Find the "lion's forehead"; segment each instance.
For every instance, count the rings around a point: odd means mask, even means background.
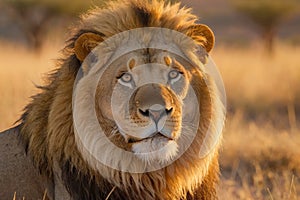
[[[170,51],[154,48],[140,48],[142,49],[134,50],[132,51],[124,55],[124,56],[127,61],[134,59],[136,62],[136,64],[155,63],[167,64],[166,63],[166,59],[167,57],[171,59],[177,55]]]
[[[161,84],[167,84],[168,79],[167,78],[167,72],[170,70],[168,66],[156,63],[146,63],[148,64],[143,64],[134,68],[133,68],[132,72],[134,76],[137,86],[142,85],[154,83]]]

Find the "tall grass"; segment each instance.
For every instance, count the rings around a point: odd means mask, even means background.
[[[238,113],[230,117],[224,132],[224,144],[221,155],[221,183],[219,187],[219,196],[223,199],[238,199],[246,200],[251,199],[255,200],[260,199],[274,199],[295,200],[300,198],[300,134],[300,130],[292,133],[288,130],[282,130],[274,128],[272,124],[267,123],[263,125],[259,125],[254,121],[245,121],[242,113]]]
[[[218,65],[223,76],[227,90],[229,100],[236,106],[246,104],[255,104],[256,106],[267,105],[271,106],[289,102],[290,101],[300,104],[300,102],[295,100],[300,100],[300,87],[298,87],[300,83],[300,61],[299,57],[300,53],[300,47],[292,47],[281,44],[277,49],[274,56],[272,57],[267,56],[261,48],[254,45],[248,49],[238,49],[222,47],[216,49],[213,53],[213,57]]]
[[[227,95],[229,112],[235,112],[240,111],[244,112],[244,116],[249,119],[255,118],[257,122],[264,122],[269,121],[279,128],[284,128],[297,129],[297,121],[299,124],[300,110],[300,60],[298,55],[300,55],[300,47],[295,47],[287,46],[283,44],[279,44],[274,56],[270,58],[259,45],[254,45],[248,49],[244,49],[220,47],[215,49],[213,53],[213,57],[219,68],[224,79]]]
[[[51,47],[45,48],[41,54],[37,55],[31,52],[26,49],[19,46],[11,46],[7,44],[2,44],[0,48],[1,53],[0,56],[1,63],[0,64],[0,131],[12,126],[13,124],[19,117],[22,112],[23,107],[28,103],[29,97],[37,92],[35,88],[34,84],[38,85],[43,83],[43,78],[46,73],[52,69],[53,69],[55,61],[53,60],[58,57],[57,49],[59,49],[59,45],[54,45],[57,47]]]
[[[298,57],[300,51],[300,47],[292,47],[280,44],[274,56],[270,57],[259,47],[255,45],[247,49],[239,49],[222,47],[215,49],[213,57],[218,65],[224,80],[228,99],[228,109],[229,113],[224,134],[224,146],[221,155],[221,171],[222,175],[219,193],[221,199],[278,199],[295,200],[300,198],[300,133],[299,129],[300,99],[300,61]]]

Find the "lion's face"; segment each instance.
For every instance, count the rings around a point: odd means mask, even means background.
[[[104,171],[103,164],[117,170],[138,173],[157,170],[170,165],[182,156],[191,152],[187,149],[193,149],[193,156],[197,159],[207,155],[216,143],[217,134],[210,134],[215,128],[215,123],[210,127],[210,122],[212,118],[212,101],[215,97],[210,95],[210,87],[204,68],[204,63],[201,58],[206,56],[205,49],[190,38],[178,32],[166,29],[156,28],[143,28],[123,32],[104,40],[97,34],[88,33],[80,36],[75,45],[76,55],[79,59],[85,58],[82,63],[83,76],[75,86],[73,106],[74,110],[73,116],[74,118],[75,138],[78,147],[87,161],[94,169]],[[199,25],[199,30],[210,31],[205,27]]]
[[[184,100],[188,93],[190,82],[191,74],[178,60],[176,55],[160,50],[152,49],[136,50],[121,57],[115,61],[103,75],[109,77],[99,83],[96,94],[96,104],[99,112],[98,116],[100,123],[104,120],[111,120],[113,128],[107,133],[108,137],[119,133],[123,139],[120,146],[129,151],[133,152],[141,159],[147,161],[159,161],[164,162],[175,156],[178,150],[178,140],[181,134],[183,124],[183,118]],[[117,143],[121,143],[119,139]]]

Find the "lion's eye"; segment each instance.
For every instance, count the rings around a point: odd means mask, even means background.
[[[179,75],[180,74],[177,70],[173,70],[171,71],[170,71],[168,76],[169,76],[170,79],[176,79]]]
[[[132,75],[128,73],[124,73],[120,78],[120,80],[126,83],[128,83],[132,81]]]
[[[126,72],[121,75],[122,76],[117,77],[119,83],[123,85],[132,89],[133,89],[133,88],[135,85],[133,78],[133,77],[130,73]]]
[[[181,77],[181,73],[182,75],[183,73],[177,70],[171,70],[168,74],[168,78],[171,84],[173,84],[178,81]]]

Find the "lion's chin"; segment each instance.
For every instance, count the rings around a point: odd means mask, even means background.
[[[162,164],[169,162],[177,155],[178,149],[178,144],[173,140],[167,139],[169,138],[158,136],[160,137],[155,137],[143,140],[132,145],[132,150],[137,157],[145,162],[150,164],[154,162],[159,162]]]

